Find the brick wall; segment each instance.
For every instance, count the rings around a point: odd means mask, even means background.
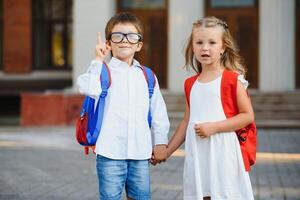
[[[32,30],[31,0],[4,0],[3,3],[3,68],[6,73],[27,73],[31,71],[32,65],[32,41]]]
[[[25,126],[36,125],[75,125],[76,120],[79,116],[80,111],[82,103],[84,96],[77,94],[52,93],[51,93],[23,93],[21,96],[21,125]]]

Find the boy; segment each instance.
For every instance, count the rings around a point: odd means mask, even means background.
[[[99,183],[99,199],[104,200],[117,200],[121,199],[122,191],[125,185],[127,199],[133,199],[146,200],[151,199],[150,186],[149,160],[152,154],[156,158],[165,157],[164,152],[166,152],[167,136],[169,129],[169,122],[165,103],[160,92],[157,80],[153,95],[149,103],[149,99],[148,86],[139,62],[134,59],[134,54],[142,49],[142,26],[140,21],[133,15],[129,13],[120,13],[111,18],[107,24],[105,30],[106,43],[102,43],[100,33],[98,33],[97,43],[95,51],[96,57],[92,62],[86,73],[78,77],[77,83],[81,92],[98,100],[101,90],[99,79],[103,60],[111,51],[112,57],[108,65],[111,75],[112,82],[107,94],[103,121],[100,135],[97,140],[95,151],[97,155],[97,171]],[[149,105],[152,116],[152,125],[150,130],[147,119],[149,110]],[[153,136],[155,145],[152,151],[152,135]]]

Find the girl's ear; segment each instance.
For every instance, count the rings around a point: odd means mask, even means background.
[[[139,52],[141,49],[143,45],[143,42],[139,42],[137,45],[137,49],[136,52]]]
[[[224,54],[225,50],[224,46],[220,53],[221,56]]]

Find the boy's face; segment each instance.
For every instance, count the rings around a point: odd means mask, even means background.
[[[143,44],[140,40],[140,36],[135,26],[129,23],[119,23],[114,26],[112,30],[111,37],[109,41],[107,41],[109,46],[111,47],[112,55],[120,60],[131,64],[135,53],[140,51]]]

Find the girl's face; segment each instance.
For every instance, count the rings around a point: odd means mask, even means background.
[[[193,39],[192,43],[193,47],[193,51],[197,60],[197,61],[201,63],[203,67],[208,66],[215,66],[219,63],[221,56],[220,54],[224,52],[222,37],[223,33],[222,28],[217,26],[218,27],[198,27],[194,28],[193,33]]]
[[[110,45],[112,53],[113,56],[124,62],[127,62],[130,66],[132,61],[132,60],[136,52],[140,51],[143,44],[141,41],[137,40],[139,35],[137,30],[134,25],[129,23],[125,23],[125,24],[120,23],[118,24],[117,24],[113,27],[110,41],[108,41],[109,46]]]

